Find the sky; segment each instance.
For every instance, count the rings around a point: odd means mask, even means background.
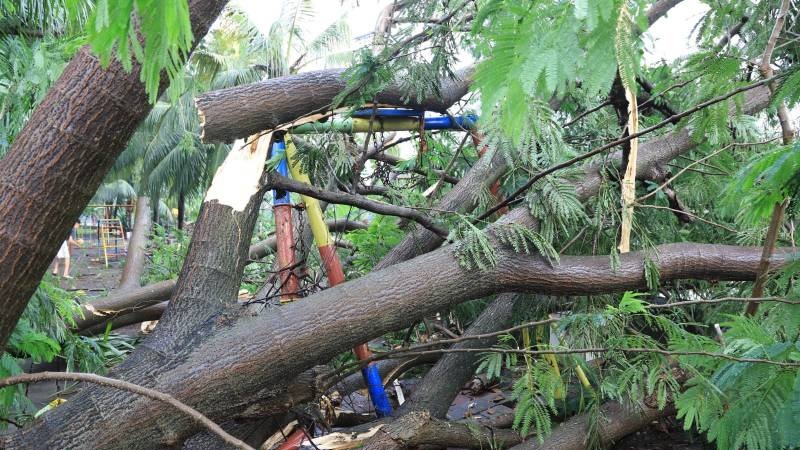
[[[690,53],[695,49],[691,31],[708,8],[698,0],[686,0],[670,10],[667,16],[659,20],[645,35],[645,61],[648,65],[657,63],[662,60],[670,61]],[[322,30],[345,14],[351,31],[353,49],[364,44],[355,41],[356,38],[369,34],[374,30],[379,12],[393,0],[312,0],[316,14],[303,28],[313,35],[315,30]],[[241,7],[248,15],[253,23],[263,31],[267,31],[272,23],[280,18],[282,6],[278,6],[275,0],[235,0],[234,3]],[[291,4],[295,2],[287,1],[283,4]]]

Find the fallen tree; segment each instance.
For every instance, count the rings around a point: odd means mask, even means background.
[[[394,266],[391,271],[378,271],[256,317],[242,317],[233,327],[222,324],[195,349],[172,347],[178,354],[155,352],[149,340],[124,363],[125,368],[142,368],[157,362],[161,369],[155,379],[128,371],[125,375],[146,382],[203,412],[212,420],[230,416],[247,407],[247,402],[269,399],[274,386],[370,337],[401,328],[443,307],[505,290],[563,295],[583,295],[646,288],[643,253],[622,254],[617,272],[610,272],[608,257],[563,257],[560,265],[552,267],[538,256],[521,254],[500,246],[497,267],[483,274],[486,283],[471,283],[474,273],[460,268],[451,248],[444,248]],[[68,442],[76,449],[150,449],[180,442],[196,431],[196,426],[179,415],[99,389],[86,390],[30,428],[4,438],[5,449],[56,447]],[[655,262],[663,281],[685,278],[723,280],[752,280],[756,275],[760,258],[760,248],[696,244],[671,244],[658,247]],[[438,267],[437,273],[426,272],[422,280],[419,276],[421,267]],[[396,279],[420,281],[398,288]],[[270,352],[263,351],[262,342],[276,343]],[[105,427],[86,426],[103,419]],[[150,361],[133,359],[137,354],[149,357]]]
[[[206,142],[230,141],[290,123],[308,114],[330,112],[335,97],[347,89],[347,81],[342,76],[345,69],[332,69],[302,73],[202,94],[196,98],[196,104],[201,120],[201,138]],[[399,86],[389,86],[375,96],[376,103],[444,112],[467,93],[471,70],[466,70],[459,73],[457,78],[452,80],[442,80],[439,96],[431,95],[423,99],[408,99],[406,90]]]
[[[34,112],[2,161],[0,170],[0,289],[3,293],[3,313],[0,317],[0,351],[4,349],[6,341],[65,237],[138,126],[152,108],[140,76],[140,66],[134,62],[134,70],[127,72],[116,60],[106,69],[87,47],[83,47],[71,61]],[[204,35],[227,2],[223,0],[190,0],[192,34],[197,38],[193,45]],[[165,75],[159,89],[164,90],[167,84]]]
[[[188,344],[171,352],[158,351],[146,342],[133,355],[143,355],[125,362],[120,370],[131,371],[119,375],[133,377],[181,399],[214,419],[230,416],[254,403],[270,403],[273,386],[355,344],[387,331],[410,325],[413,321],[442,307],[502,290],[516,290],[563,295],[634,289],[645,286],[641,255],[634,253],[623,256],[619,272],[610,272],[607,258],[565,257],[561,265],[553,268],[536,256],[516,254],[501,245],[499,263],[494,270],[482,275],[489,282],[479,285],[472,282],[473,274],[460,268],[449,246],[387,270],[383,270],[258,316],[218,321],[212,337],[182,338]],[[87,389],[68,403],[48,414],[46,420],[16,434],[4,437],[6,448],[36,448],[65,445],[71,448],[153,448],[179,442],[196,431],[191,423],[141,405],[134,400],[98,389]],[[663,280],[682,277],[747,280],[754,276],[759,257],[759,249],[696,245],[689,248],[680,245],[662,247],[657,262]],[[686,131],[677,131],[652,140],[643,146],[638,173],[645,174],[655,165],[664,163],[695,145]],[[587,198],[599,189],[601,178],[598,166],[588,168],[578,191],[582,198]],[[766,104],[768,96],[764,90],[754,90],[745,97],[744,111],[757,112]],[[514,210],[507,216],[511,220],[525,220],[531,216],[524,210]],[[142,376],[145,367],[158,367],[158,377]],[[275,343],[273,351],[263,352],[262,342]],[[100,429],[88,425],[102,420],[110,425]],[[121,435],[117,429],[133,425],[135,430]],[[425,267],[437,267],[437,272],[431,274]],[[396,280],[416,280],[409,283]]]

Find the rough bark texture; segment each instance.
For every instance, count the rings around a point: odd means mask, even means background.
[[[285,124],[311,113],[329,110],[332,100],[346,89],[346,82],[342,77],[343,69],[332,69],[304,73],[266,80],[248,85],[235,87],[203,94],[195,99],[202,127],[202,139],[206,142],[228,142]],[[375,100],[381,104],[404,106],[443,112],[467,93],[470,72],[466,71],[459,74],[459,80],[442,80],[441,97],[429,97],[417,102],[415,98],[405,99],[407,92],[399,86],[392,86],[379,93]]]
[[[140,286],[140,280],[145,270],[147,241],[152,227],[150,204],[149,198],[145,196],[139,196],[136,202],[136,211],[134,219],[134,225],[128,247],[125,264],[118,289],[125,290]]]
[[[520,435],[512,430],[492,429],[480,425],[461,422],[451,422],[438,419],[423,411],[415,411],[404,416],[403,421],[399,420],[384,426],[361,448],[365,450],[378,450],[416,448],[422,445],[448,448],[452,447],[473,449],[506,448],[523,441]]]
[[[215,327],[213,336],[200,342],[187,335],[180,337],[184,342],[199,342],[198,351],[184,345],[178,354],[168,347],[154,348],[150,339],[122,365],[131,369],[124,373],[126,379],[170,394],[214,419],[227,418],[243,410],[252,399],[269,399],[275,386],[293,378],[308,368],[374,336],[405,327],[425,316],[446,307],[501,291],[584,295],[646,288],[643,254],[637,253],[621,254],[619,270],[610,271],[608,257],[563,257],[559,266],[551,267],[538,256],[519,254],[500,246],[497,267],[481,274],[482,283],[474,283],[475,273],[460,268],[450,248],[444,248],[316,294],[273,310],[262,316],[241,318],[236,325]],[[178,443],[197,431],[196,425],[185,418],[157,406],[97,389],[87,390],[48,414],[30,428],[9,437],[5,448],[132,449],[154,449]],[[749,280],[755,277],[760,256],[760,248],[695,244],[671,244],[657,247],[656,265],[663,281],[685,278],[716,280]],[[264,343],[271,343],[270,351],[264,351]],[[141,373],[147,367],[154,372]]]
[[[431,432],[430,428],[433,424],[425,423],[420,427],[420,418],[441,419],[445,417],[451,403],[461,388],[475,373],[475,363],[480,355],[476,353],[449,353],[442,356],[426,375],[409,400],[393,414],[398,418],[389,426],[381,428],[365,445],[365,449],[379,449],[384,450],[399,449],[410,440],[426,439],[425,434]],[[481,314],[465,332],[465,336],[490,333],[503,328],[510,321],[515,304],[520,296],[516,294],[500,294]],[[496,339],[470,340],[454,345],[453,348],[475,348],[491,346],[497,340]],[[462,447],[455,442],[450,445]],[[409,432],[414,429],[416,433]]]
[[[625,436],[644,427],[653,421],[665,415],[664,411],[644,406],[633,408],[623,406],[615,402],[610,402],[601,406],[601,417],[599,425],[599,431],[601,446],[605,447]],[[587,414],[582,414],[572,418],[555,428],[542,444],[538,443],[536,439],[531,439],[519,445],[512,447],[512,450],[584,450],[588,447],[587,436],[587,428],[590,419]]]
[[[0,280],[0,290],[3,294],[0,318],[0,351],[4,348],[7,339],[44,273],[70,229],[138,125],[152,108],[139,77],[139,66],[127,74],[117,62],[105,70],[85,46],[76,55],[36,109],[0,165]],[[193,35],[198,39],[202,38],[225,4],[226,0],[190,0],[190,10]]]
[[[443,307],[499,291],[523,290],[537,293],[582,294],[641,288],[645,286],[641,256],[635,252],[622,257],[620,272],[610,272],[608,258],[564,257],[560,266],[552,268],[538,258],[500,249],[498,268],[480,276],[487,283],[474,283],[475,274],[461,270],[448,247],[396,266],[390,271],[382,270],[274,310],[269,315],[241,318],[235,326],[220,331],[195,351],[193,339],[178,353],[166,354],[152,351],[145,345],[135,353],[151,354],[150,359],[142,358],[138,371],[148,384],[170,393],[214,419],[229,417],[258,401],[269,402],[273,388],[313,365],[372,337],[410,325],[414,321]],[[4,437],[6,448],[142,449],[159,447],[188,437],[196,428],[191,424],[130,398],[97,398],[96,408],[71,401],[47,414],[29,429]],[[682,244],[662,247],[658,262],[663,280],[684,277],[723,279],[753,279],[759,259],[759,249]],[[677,131],[652,140],[643,146],[637,173],[646,174],[653,165],[664,163],[695,146],[685,131]],[[601,180],[598,167],[589,167],[578,191],[584,199],[598,190]],[[754,112],[766,106],[768,95],[765,88],[745,96],[745,112]],[[524,209],[518,209],[505,216],[509,220],[526,221],[530,217]],[[106,421],[103,427],[95,426],[102,418]],[[273,347],[264,352],[265,341]]]

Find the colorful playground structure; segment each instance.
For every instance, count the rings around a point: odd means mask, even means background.
[[[119,213],[123,212],[128,217],[133,217],[135,205],[119,205],[101,204],[99,205],[89,205],[85,213],[80,216],[76,233],[75,239],[82,241],[81,252],[94,260],[103,261],[105,267],[109,267],[110,263],[124,260],[127,254],[128,238],[126,229]]]

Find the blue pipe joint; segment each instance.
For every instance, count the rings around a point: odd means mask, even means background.
[[[478,118],[475,114],[469,114],[468,115],[456,116],[453,121],[450,116],[444,116],[428,117],[424,118],[425,126],[423,127],[427,130],[451,130],[466,129],[468,130],[474,128]]]
[[[363,377],[367,386],[370,398],[378,417],[384,417],[392,415],[392,408],[384,388],[382,380],[377,366],[373,364],[369,364],[369,365],[361,369]]]
[[[387,117],[419,117],[424,116],[425,111],[403,108],[377,108],[375,111],[371,108],[358,109],[352,113],[352,117],[357,118],[368,118],[373,117],[373,113],[376,118]]]
[[[279,139],[274,141],[272,149],[272,158],[280,157],[280,160],[275,170],[282,176],[289,177],[288,162],[285,155],[285,143],[283,139]],[[284,205],[290,205],[291,203],[290,192],[283,190],[273,190],[273,206]]]

